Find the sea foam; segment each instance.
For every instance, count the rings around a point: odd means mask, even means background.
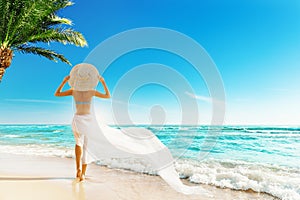
[[[292,169],[286,167],[282,167],[274,165],[263,165],[260,163],[249,163],[244,161],[224,160],[223,161],[212,159],[200,162],[184,159],[186,160],[177,160],[176,165],[175,164],[177,170],[182,177],[187,178],[191,182],[213,185],[222,188],[228,188],[236,190],[252,190],[256,192],[263,192],[284,200],[300,200],[300,170]]]

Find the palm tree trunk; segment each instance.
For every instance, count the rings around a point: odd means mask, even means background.
[[[11,49],[4,47],[0,47],[0,83],[2,80],[2,78],[5,72],[6,68],[8,68],[10,66],[13,54],[13,51]]]

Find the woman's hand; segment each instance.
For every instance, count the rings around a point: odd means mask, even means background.
[[[101,98],[110,98],[110,93],[108,89],[104,80],[104,78],[99,75],[98,74],[98,78],[99,80],[102,84],[104,88],[105,92],[105,94],[101,93],[97,91],[96,90],[95,96]]]
[[[69,90],[63,92],[61,91],[64,86],[66,83],[70,78],[70,76],[66,76],[63,80],[59,87],[57,89],[54,95],[57,96],[68,96],[72,95],[72,90],[69,89]]]
[[[98,78],[101,83],[104,83],[104,78],[103,77],[99,75]]]
[[[69,74],[68,76],[65,77],[63,81],[63,82],[67,82],[70,78]]]

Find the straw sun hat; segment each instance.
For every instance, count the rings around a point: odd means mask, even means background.
[[[75,90],[81,91],[85,91],[92,90],[97,86],[99,79],[98,80],[99,73],[96,67],[90,64],[86,63],[80,63],[82,64],[77,64],[77,65],[73,67],[70,73],[70,78],[68,82],[70,86],[71,87]]]

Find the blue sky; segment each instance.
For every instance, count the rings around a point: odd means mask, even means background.
[[[300,4],[299,0],[275,1],[241,0],[217,1],[201,1],[195,0],[185,1],[173,0],[153,1],[135,0],[126,1],[116,0],[90,0],[89,3],[77,0],[74,5],[64,10],[60,15],[72,19],[76,30],[81,31],[87,39],[89,47],[81,48],[67,45],[51,44],[50,48],[62,53],[74,64],[83,62],[90,52],[102,42],[111,36],[130,29],[145,27],[160,27],[175,30],[192,38],[204,48],[213,60],[219,71],[223,81],[226,97],[226,109],[225,124],[293,125],[300,125],[300,81],[299,77],[300,71]],[[195,98],[198,104],[197,108],[199,112],[199,123],[210,124],[212,105],[209,101],[210,95],[202,77],[194,71],[191,66],[178,56],[165,52],[153,49],[131,52],[118,58],[103,75],[111,92],[114,93],[119,80],[131,69],[143,64],[158,63],[174,69],[187,79],[195,92],[193,96],[187,94],[185,90],[181,90],[180,84],[172,84],[165,87],[155,84],[149,84],[141,87],[132,94],[130,101],[118,98],[113,112],[111,104],[112,100],[95,100],[95,111],[98,117],[110,124],[114,123],[114,114],[116,114],[129,104],[129,114],[133,123],[150,123],[151,107],[154,118],[163,117],[159,108],[164,109],[166,123],[181,123],[182,112],[188,112],[192,107],[182,111],[181,102],[176,97],[177,93],[185,94],[187,98]],[[72,98],[60,98],[54,97],[54,92],[61,81],[70,71],[71,67],[61,62],[55,63],[43,58],[31,55],[24,55],[16,52],[11,66],[7,71],[0,86],[0,123],[70,123],[73,113]],[[165,80],[172,81],[170,76],[164,75]],[[102,91],[102,86],[97,88]]]

